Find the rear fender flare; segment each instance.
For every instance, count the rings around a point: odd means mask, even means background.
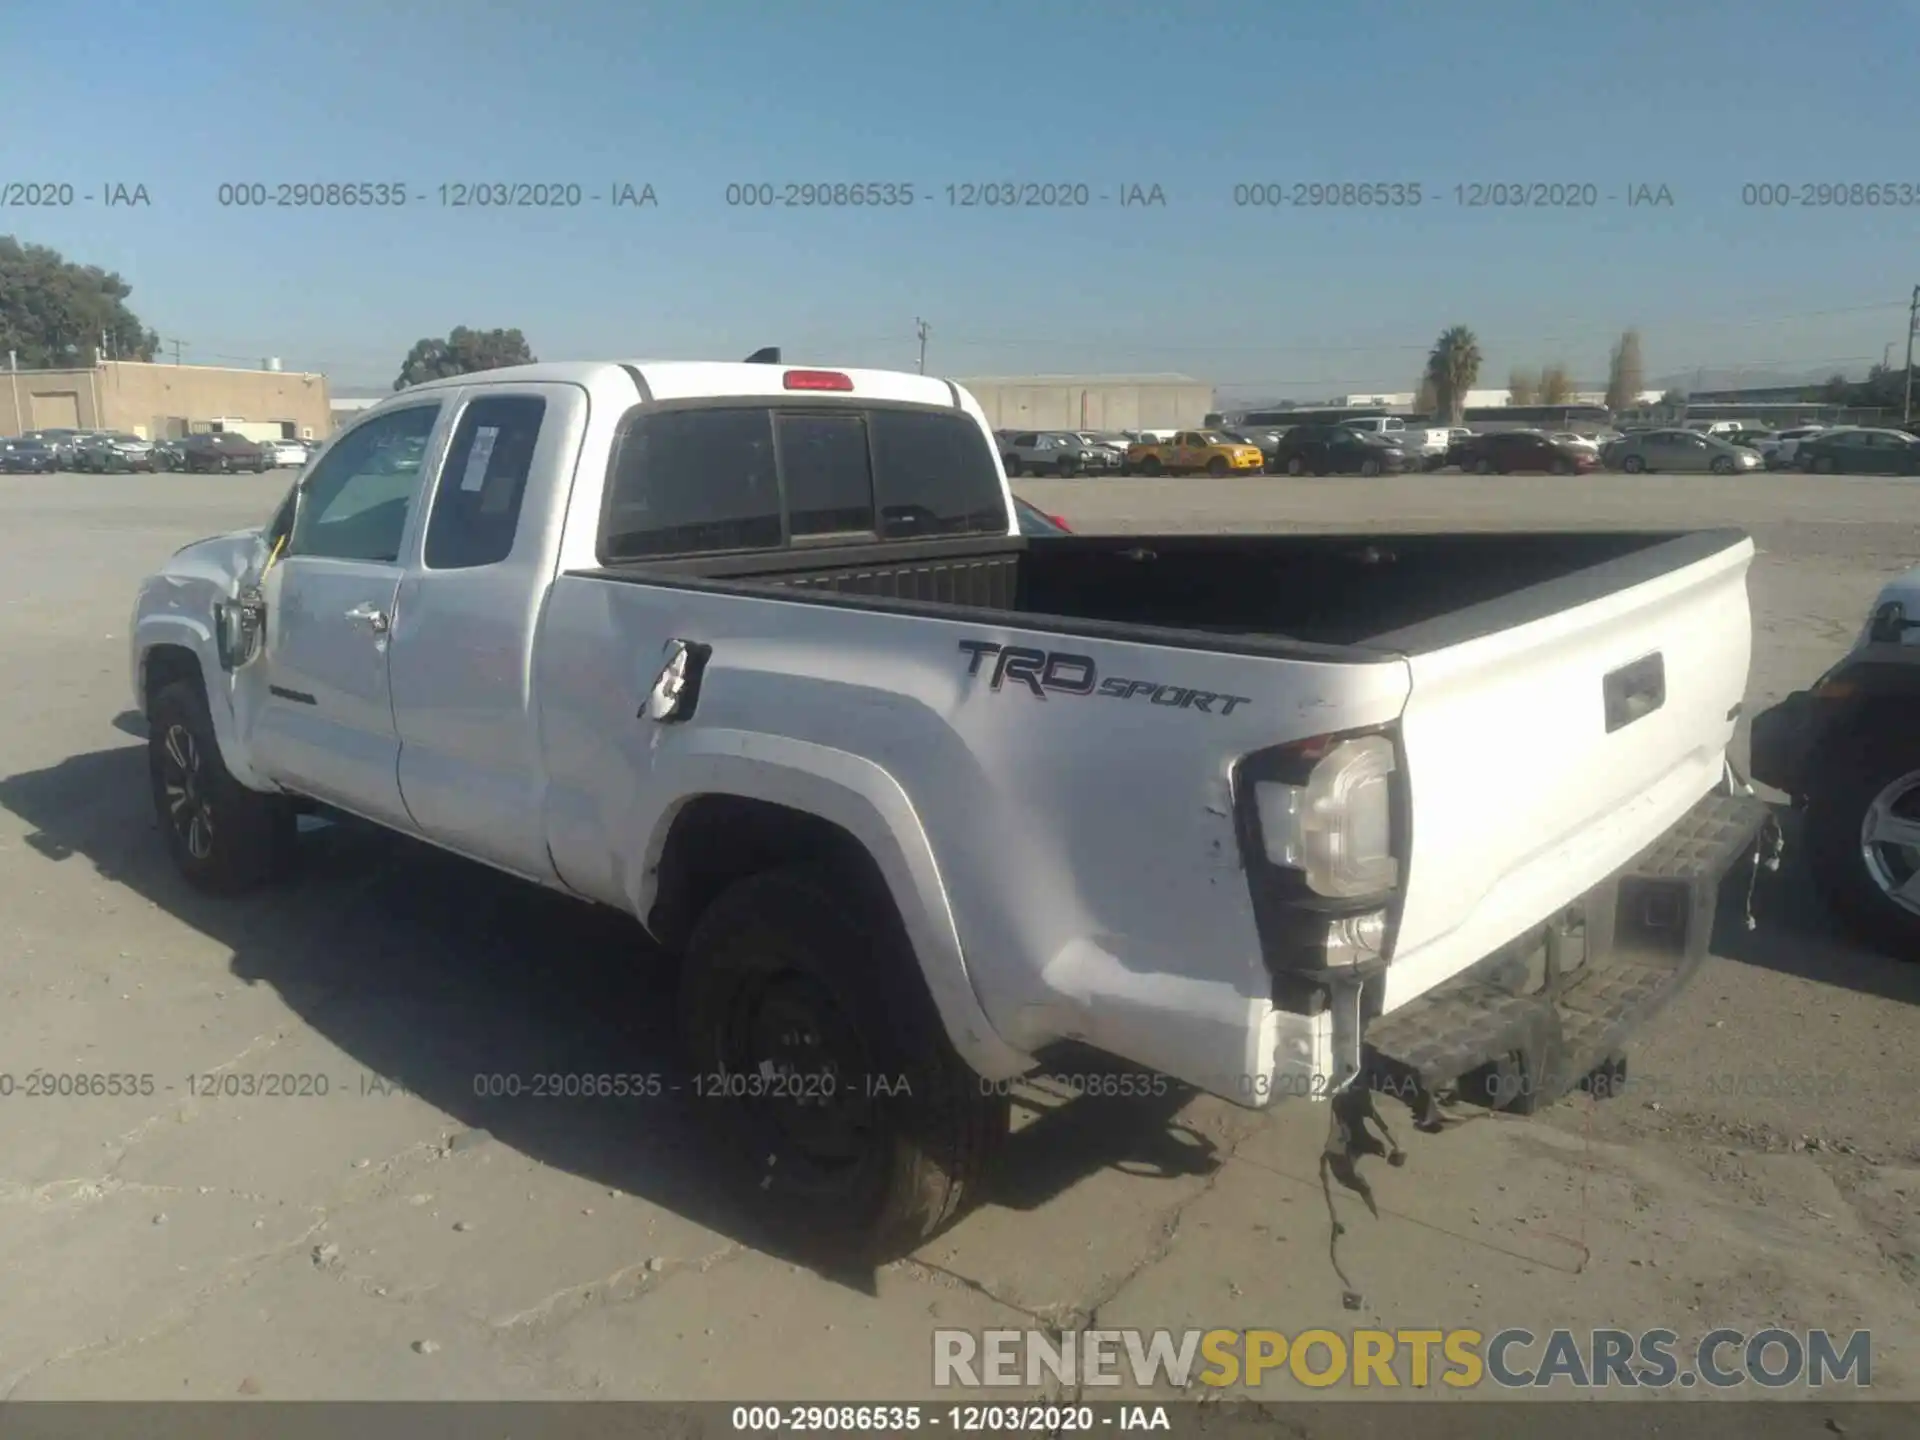
[[[654,750],[654,765],[631,820],[624,854],[638,858],[621,880],[633,914],[650,914],[659,882],[659,866],[675,821],[684,805],[704,795],[729,794],[784,805],[838,825],[857,839],[876,862],[903,920],[930,995],[956,1051],[985,1080],[1011,1079],[1032,1069],[1034,1059],[1008,1045],[991,1024],[970,977],[949,897],[928,837],[908,795],[887,770],[862,756],[805,741],[738,730],[715,729],[684,732],[672,747]]]

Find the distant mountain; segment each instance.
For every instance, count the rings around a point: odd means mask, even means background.
[[[1648,388],[1711,391],[1742,389],[1758,389],[1822,385],[1832,376],[1832,370],[1785,371],[1761,368],[1749,369],[1706,368],[1701,370],[1676,372],[1656,377],[1648,382]],[[1849,379],[1863,378],[1866,371],[1848,367],[1843,370]]]

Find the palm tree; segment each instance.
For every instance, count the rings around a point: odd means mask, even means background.
[[[1468,327],[1455,325],[1441,335],[1430,353],[1427,364],[1427,375],[1449,427],[1461,425],[1467,395],[1479,379],[1482,357],[1476,337]]]

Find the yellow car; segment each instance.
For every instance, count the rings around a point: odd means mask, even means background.
[[[1264,456],[1258,447],[1232,438],[1218,431],[1203,430],[1177,432],[1171,440],[1135,443],[1128,448],[1124,470],[1130,474],[1156,475],[1204,472],[1217,477],[1232,474],[1260,474],[1264,468]]]

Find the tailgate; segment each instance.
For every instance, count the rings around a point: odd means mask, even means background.
[[[1384,1006],[1390,1010],[1450,977],[1579,898],[1666,831],[1719,780],[1748,679],[1752,627],[1745,578],[1755,549],[1737,531],[1679,537],[1615,562],[1380,640],[1408,652],[1412,687],[1401,723],[1411,803],[1411,857]]]

